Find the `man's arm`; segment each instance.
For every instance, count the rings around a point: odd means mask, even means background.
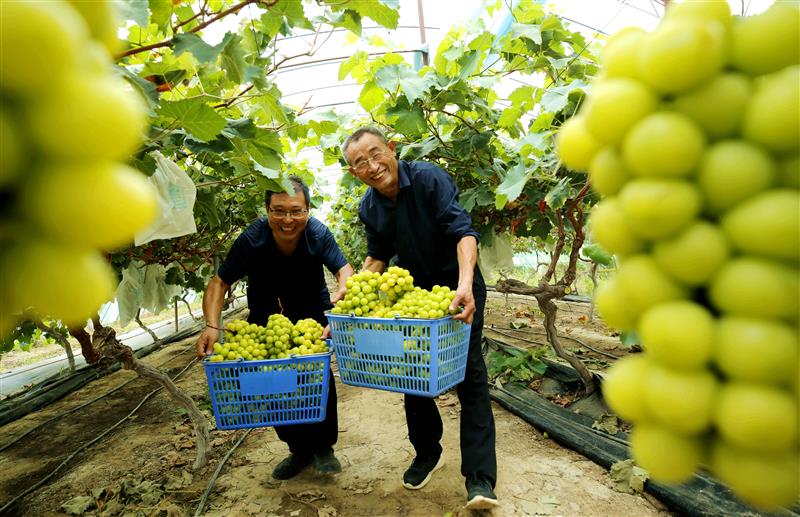
[[[220,329],[218,329],[225,293],[230,286],[223,281],[219,276],[215,275],[210,281],[204,293],[203,304],[203,312],[206,326],[196,343],[196,351],[198,359],[210,355],[213,351],[213,344],[219,340],[219,335]]]
[[[374,258],[370,256],[367,256],[363,265],[362,270],[373,271],[373,272],[382,273],[385,269],[386,263],[383,261]]]
[[[460,304],[464,307],[462,311],[453,318],[468,323],[472,322],[476,306],[473,294],[472,287],[474,271],[477,259],[477,240],[472,234],[461,238],[457,245],[457,257],[459,269],[459,278],[455,296],[449,310],[455,310]]]
[[[335,304],[345,296],[347,288],[346,287],[346,280],[354,274],[354,270],[352,266],[348,263],[335,273],[335,278],[337,279],[339,286],[338,290],[331,299],[331,303]]]

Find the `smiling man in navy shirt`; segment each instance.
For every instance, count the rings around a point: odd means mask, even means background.
[[[478,234],[473,227],[469,215],[458,203],[458,190],[450,176],[433,163],[398,161],[395,154],[396,143],[387,140],[381,131],[373,127],[363,127],[351,134],[342,147],[350,172],[369,186],[359,206],[359,215],[366,228],[368,251],[363,269],[381,272],[395,255],[398,266],[408,269],[414,277],[415,285],[429,289],[435,284],[446,285],[456,290],[452,308],[462,305],[463,309],[455,318],[472,323],[465,380],[456,387],[462,409],[460,431],[461,449],[461,473],[466,477],[467,507],[471,509],[488,509],[498,505],[493,489],[496,481],[495,427],[489,396],[487,374],[480,347],[486,291],[482,275],[476,266]],[[441,418],[434,399],[405,394],[405,408],[409,437],[417,455],[403,477],[403,485],[409,489],[419,489],[426,485],[434,472],[443,466],[441,440],[443,430]]]
[[[219,337],[219,323],[225,291],[237,280],[248,276],[247,298],[249,311],[248,322],[266,326],[269,315],[282,313],[293,322],[306,318],[313,318],[323,325],[328,325],[323,312],[344,295],[346,279],[353,274],[353,269],[347,262],[329,229],[322,223],[308,214],[310,204],[308,187],[297,176],[290,176],[294,194],[267,192],[265,198],[268,217],[255,220],[235,241],[216,275],[211,279],[204,295],[203,305],[206,327],[196,344],[198,358],[209,355]],[[313,463],[320,473],[337,473],[342,468],[332,452],[338,432],[337,398],[332,374],[325,419],[320,423],[275,426],[279,438],[288,444],[291,454],[274,468],[273,477],[284,480],[293,477]],[[339,289],[331,300],[324,279],[323,265],[337,277]]]

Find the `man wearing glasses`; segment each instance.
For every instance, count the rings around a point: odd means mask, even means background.
[[[205,291],[203,305],[206,327],[196,344],[197,355],[201,358],[211,353],[220,333],[219,322],[225,293],[233,282],[248,276],[247,298],[249,310],[248,322],[266,326],[269,315],[281,313],[293,321],[311,317],[324,325],[328,325],[323,312],[344,295],[346,279],[353,274],[353,268],[349,265],[330,231],[323,223],[308,215],[310,205],[308,188],[299,177],[291,176],[290,180],[294,188],[293,194],[266,192],[265,201],[268,216],[254,221],[234,242],[218,272],[210,281]],[[332,474],[341,471],[341,465],[332,452],[338,432],[336,385],[330,382],[325,420],[319,423],[275,426],[278,437],[289,445],[290,455],[273,468],[273,477],[282,480],[293,478],[312,463],[320,473]],[[328,268],[336,277],[339,287],[332,299],[325,284],[323,266]]]
[[[394,256],[398,265],[411,271],[416,285],[429,290],[434,284],[445,285],[457,290],[451,308],[463,305],[463,310],[453,318],[472,323],[465,379],[456,387],[462,411],[460,425],[461,473],[466,477],[467,509],[490,509],[498,505],[493,489],[496,481],[495,429],[488,389],[487,374],[480,347],[486,291],[484,282],[476,263],[478,234],[473,227],[469,215],[458,203],[458,190],[450,176],[435,164],[418,161],[398,161],[395,154],[396,143],[388,140],[381,131],[373,127],[363,127],[352,133],[341,147],[351,173],[369,186],[359,206],[359,217],[365,223],[368,249],[363,269],[381,273]],[[403,475],[403,486],[413,490],[425,487],[434,472],[443,466],[441,440],[443,431],[441,418],[434,399],[405,394],[405,409],[409,438],[417,455]]]

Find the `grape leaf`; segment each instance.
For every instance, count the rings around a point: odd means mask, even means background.
[[[222,51],[230,42],[235,35],[227,32],[222,41],[217,46],[212,46],[207,43],[201,38],[195,34],[190,33],[188,34],[178,34],[174,40],[174,50],[175,56],[179,56],[185,52],[189,52],[202,64],[214,63]]]
[[[576,80],[564,86],[550,88],[542,95],[541,106],[547,111],[554,113],[561,111],[567,104],[570,93],[577,90],[586,92],[589,86],[584,82],[580,80]]]
[[[227,124],[226,120],[200,98],[184,99],[177,101],[163,101],[158,112],[159,116],[177,121],[194,137],[202,141],[209,141],[218,135]]]
[[[399,87],[406,98],[411,103],[420,98],[432,84],[432,78],[428,76],[421,77],[414,71],[407,66],[399,65],[390,65],[379,69],[375,76],[375,82],[384,89],[393,92]]]
[[[130,20],[137,24],[139,27],[146,28],[148,25],[149,16],[148,5],[148,0],[119,0],[117,4],[120,15],[124,20]]]
[[[510,169],[500,185],[496,189],[496,207],[501,210],[507,202],[515,200],[521,193],[530,176],[530,174],[523,163],[518,163]]]
[[[360,16],[370,18],[380,25],[387,28],[392,29],[397,28],[399,18],[399,14],[396,5],[398,3],[386,0],[357,0],[359,1],[347,3],[347,7],[358,13]]]

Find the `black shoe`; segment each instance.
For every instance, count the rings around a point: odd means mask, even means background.
[[[430,480],[433,473],[444,466],[444,460],[441,454],[436,457],[423,457],[417,456],[413,461],[411,465],[405,472],[403,476],[403,486],[408,489],[415,490],[423,488]]]
[[[468,494],[466,508],[472,510],[485,510],[494,508],[498,506],[497,498],[493,490],[490,482],[481,476],[469,476],[466,481],[466,486]]]
[[[334,455],[333,450],[329,449],[327,451],[315,453],[313,459],[314,466],[319,473],[324,474],[333,474],[341,472],[341,465],[338,459]]]
[[[293,454],[291,454],[279,463],[274,469],[272,473],[273,478],[280,480],[286,480],[295,477],[312,463],[312,456],[300,456]]]

